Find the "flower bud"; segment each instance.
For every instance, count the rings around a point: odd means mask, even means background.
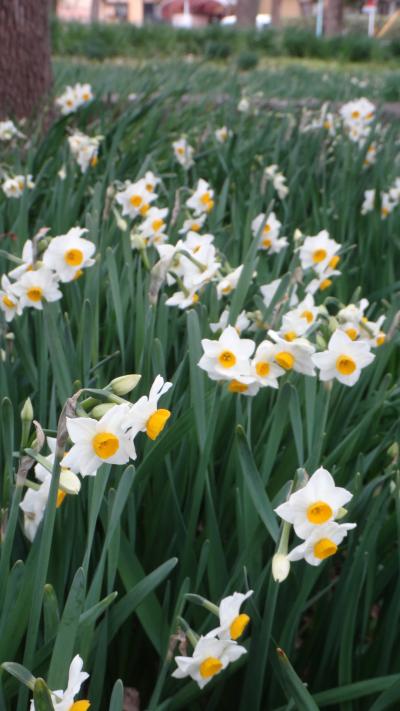
[[[272,575],[274,580],[279,583],[283,582],[288,576],[290,571],[290,562],[286,555],[280,553],[276,553],[272,560]]]
[[[102,403],[98,405],[97,405],[91,410],[90,415],[92,417],[96,419],[99,419],[104,415],[113,407],[115,407],[115,403]]]
[[[334,332],[338,329],[339,325],[339,324],[336,318],[332,317],[330,317],[328,321],[328,325],[330,330],[332,333]]]
[[[347,515],[348,512],[346,508],[342,507],[338,510],[338,511],[335,518],[337,519],[335,520],[339,520],[343,518]]]
[[[139,382],[141,378],[141,374],[128,374],[123,376],[118,377],[112,380],[109,386],[113,393],[121,397],[130,392],[136,387]]]
[[[23,422],[27,422],[31,423],[33,419],[33,414],[34,416],[32,404],[30,398],[27,398],[22,408],[20,415]]]
[[[126,220],[122,218],[122,217],[119,213],[114,207],[113,209],[113,213],[116,220],[117,225],[120,230],[124,232],[128,229],[128,224]]]
[[[69,469],[65,469],[61,467],[60,477],[59,484],[59,488],[64,492],[68,494],[74,495],[78,494],[81,488],[81,483],[79,477]]]
[[[132,249],[144,250],[146,247],[146,243],[143,237],[139,234],[132,231],[130,236],[131,244]]]

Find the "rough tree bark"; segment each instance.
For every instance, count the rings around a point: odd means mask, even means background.
[[[329,36],[341,34],[343,27],[343,0],[325,0],[324,15],[324,33]]]
[[[0,116],[21,118],[30,116],[43,105],[43,101],[50,88],[52,79],[49,30],[49,12],[50,4],[49,0],[0,0]]]
[[[259,5],[259,0],[238,0],[236,13],[237,17],[237,22],[238,26],[245,27],[254,27]]]
[[[91,17],[90,15],[91,22],[97,22],[99,21],[100,9],[100,0],[92,0],[91,5]]]

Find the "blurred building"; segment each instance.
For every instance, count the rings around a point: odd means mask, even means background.
[[[60,19],[70,21],[90,22],[93,18],[103,22],[112,22],[125,21],[140,25],[142,24],[146,11],[145,6],[149,4],[153,5],[153,2],[146,3],[141,0],[58,0],[57,5],[57,14]]]
[[[60,19],[70,21],[89,22],[94,19],[103,22],[116,22],[125,21],[141,25],[145,19],[155,17],[174,24],[184,26],[200,26],[227,16],[234,17],[236,0],[57,0],[57,14]],[[308,6],[312,12],[312,0],[281,0],[281,18],[286,19],[297,18],[307,13]],[[272,0],[260,0],[259,17],[268,18],[271,14]]]

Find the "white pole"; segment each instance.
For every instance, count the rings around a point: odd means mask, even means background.
[[[317,8],[316,21],[316,28],[315,33],[317,37],[321,37],[323,33],[323,26],[324,4],[324,0],[318,0]]]
[[[368,36],[372,37],[375,33],[375,26],[376,8],[374,7],[369,11],[368,24]]]
[[[189,25],[190,10],[189,5],[189,0],[184,0],[184,8],[185,26],[188,27]]]

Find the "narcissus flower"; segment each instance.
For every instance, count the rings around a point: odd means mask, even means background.
[[[68,137],[68,142],[72,155],[80,167],[82,173],[86,172],[90,166],[95,167],[98,162],[98,154],[101,138],[100,136],[91,137],[79,131],[76,131]]]
[[[343,331],[338,328],[331,337],[328,346],[328,350],[312,355],[312,361],[320,371],[319,376],[322,381],[326,381],[336,379],[343,384],[350,386],[354,385],[359,379],[362,369],[369,365],[374,359],[375,355],[371,353],[369,344],[365,341],[356,341]]]
[[[25,272],[17,282],[12,286],[15,293],[19,298],[22,307],[31,307],[39,310],[43,310],[43,301],[53,302],[58,300],[63,296],[59,289],[54,273],[46,267],[41,267],[39,269]]]
[[[146,216],[142,224],[138,226],[138,230],[147,243],[148,244],[159,244],[167,240],[167,235],[165,234],[166,226],[166,222],[165,220],[168,214],[168,208],[161,209],[156,207],[151,207],[146,214]]]
[[[369,305],[369,301],[366,299],[361,299],[358,304],[349,304],[339,310],[337,314],[337,318],[342,322],[349,322],[353,323],[357,326],[364,318],[364,314]]]
[[[266,167],[264,172],[267,179],[272,181],[274,189],[276,190],[280,199],[283,201],[290,191],[286,184],[286,179],[284,175],[280,172],[276,163]]]
[[[285,370],[277,364],[275,360],[276,356],[279,351],[279,346],[268,341],[264,341],[258,346],[251,364],[251,373],[261,385],[276,388],[278,388],[278,378],[284,374]]]
[[[158,400],[172,387],[172,383],[164,380],[162,376],[158,375],[155,379],[151,388],[148,396],[143,396],[134,404],[129,408],[129,412],[125,421],[126,427],[130,429],[130,435],[135,437],[138,432],[145,432],[150,439],[155,440],[163,430],[171,414],[170,410],[158,408]]]
[[[165,305],[173,307],[177,307],[182,310],[190,307],[195,305],[199,300],[199,296],[196,288],[191,288],[193,289],[188,289],[184,292],[179,290],[166,300]]]
[[[301,318],[306,320],[309,328],[315,323],[318,317],[319,312],[319,308],[315,304],[314,299],[312,294],[306,294],[305,298],[300,302],[297,305],[292,311],[293,314]]]
[[[374,210],[376,198],[376,189],[371,189],[364,192],[364,199],[361,208],[361,214],[364,215]]]
[[[390,194],[385,192],[381,192],[381,218],[386,219],[393,211],[397,204],[392,198]]]
[[[63,459],[63,465],[70,468],[74,472],[79,473],[83,476],[94,476],[99,466],[104,463],[115,464],[126,464],[130,459],[135,460],[136,453],[132,438],[126,433],[127,425],[127,417],[130,409],[128,404],[121,404],[114,407],[110,410],[98,421],[92,418],[86,417],[67,418],[67,428],[69,436],[73,443],[72,447]]]
[[[32,175],[17,175],[11,178],[7,178],[2,184],[3,191],[8,198],[20,198],[22,195],[25,189],[33,189],[35,185],[32,179]]]
[[[144,183],[146,188],[150,193],[155,192],[155,188],[160,184],[161,180],[161,178],[157,176],[151,171],[146,171],[146,172],[143,178]]]
[[[338,262],[336,255],[340,248],[340,244],[330,238],[327,230],[323,230],[315,236],[306,237],[303,244],[300,249],[300,259],[303,269],[313,268],[316,272],[320,274],[325,271],[327,267],[335,268]]]
[[[88,711],[90,704],[89,700],[73,701],[79,692],[81,687],[84,682],[89,677],[88,673],[82,671],[83,667],[83,659],[77,654],[73,659],[69,668],[68,683],[67,687],[65,691],[59,690],[51,691],[51,700],[55,711]],[[30,711],[37,711],[33,699],[31,702]]]
[[[283,315],[281,328],[279,330],[279,335],[287,341],[291,342],[305,334],[309,328],[309,323],[306,317],[301,316],[296,312],[290,311]]]
[[[62,95],[59,96],[55,101],[56,105],[60,108],[62,115],[68,115],[77,111],[80,107],[88,104],[94,98],[90,84],[82,84],[78,83],[74,86],[67,86]]]
[[[207,181],[200,179],[193,194],[186,202],[186,206],[190,209],[194,211],[195,216],[209,213],[214,208],[214,192]]]
[[[336,553],[340,544],[347,535],[348,531],[356,527],[355,523],[340,524],[332,521],[317,528],[314,528],[312,532],[304,542],[290,551],[287,557],[289,561],[295,561],[303,559],[308,563],[314,566],[320,565],[322,561]]]
[[[375,105],[364,97],[362,98],[350,101],[343,105],[340,110],[340,114],[345,124],[350,127],[356,124],[369,124],[374,120],[375,114]]]
[[[277,253],[289,245],[286,237],[279,238],[281,223],[276,217],[274,212],[271,212],[268,217],[263,213],[259,214],[252,222],[251,226],[253,235],[259,239],[259,249],[267,251],[272,254]]]
[[[0,121],[0,141],[8,142],[9,141],[16,137],[23,137],[23,134],[18,130],[13,121],[9,120]]]
[[[175,156],[176,159],[185,170],[187,170],[194,165],[193,154],[194,156],[194,150],[192,146],[188,143],[186,139],[183,137],[176,141],[172,144]]]
[[[28,488],[23,499],[19,505],[24,514],[24,532],[27,538],[32,542],[35,537],[40,524],[43,519],[49,496],[52,474],[44,465],[37,463],[34,469],[36,479],[42,483],[35,488]],[[56,505],[58,509],[63,502],[67,494],[78,494],[81,487],[80,479],[72,472],[62,464],[61,467],[59,486]],[[51,453],[45,458],[51,468],[54,462],[56,439],[48,437],[47,440]]]
[[[260,383],[255,377],[251,376],[242,376],[240,380],[231,380],[228,384],[227,390],[231,393],[247,396],[245,397],[253,397],[258,394],[261,387]]]
[[[300,538],[305,539],[310,535],[315,527],[319,527],[335,519],[340,509],[351,500],[352,494],[344,488],[336,486],[333,477],[326,469],[320,466],[310,478],[305,486],[291,495],[288,501],[277,507],[275,511],[282,519],[292,524],[296,533]]]
[[[214,380],[237,380],[240,382],[244,376],[250,376],[250,365],[249,360],[255,348],[255,343],[249,339],[240,339],[239,335],[234,327],[228,326],[222,333],[218,340],[203,339],[201,342],[203,348],[204,354],[198,363],[199,367],[206,371],[209,377]]]
[[[215,333],[219,331],[223,331],[228,325],[229,317],[229,309],[225,309],[222,313],[218,321],[214,323],[209,324],[211,332]],[[240,336],[240,333],[248,328],[250,324],[250,321],[247,316],[245,311],[242,311],[239,315],[234,325],[234,327]]]
[[[232,134],[232,130],[231,132],[226,126],[223,126],[223,127],[216,129],[214,133],[216,140],[220,143],[225,143]]]
[[[0,300],[0,309],[4,312],[6,321],[9,322],[13,319],[15,315],[20,314],[22,311],[19,301],[16,295],[14,294],[11,282],[6,275],[3,275],[1,279]]]
[[[220,626],[213,631],[221,639],[230,639],[235,641],[241,637],[250,621],[250,618],[247,614],[239,612],[242,605],[253,593],[252,589],[244,594],[236,592],[222,600],[219,605],[219,614]]]
[[[179,230],[179,234],[185,234],[191,231],[198,233],[200,232],[207,218],[207,214],[205,213],[194,218],[186,219],[183,224],[182,228]]]
[[[305,289],[307,293],[312,295],[319,291],[323,292],[330,288],[332,284],[332,279],[334,276],[338,276],[342,273],[340,271],[328,266],[323,271],[319,272],[317,269],[318,276],[310,281],[307,285]],[[334,260],[339,260],[338,256],[334,256],[331,261],[332,265],[337,262]]]
[[[134,183],[128,183],[125,189],[117,193],[115,200],[122,208],[122,215],[127,215],[132,218],[136,217],[138,215],[146,216],[151,204],[157,197],[155,193],[148,190],[146,186],[146,182],[143,178]]]
[[[237,286],[244,265],[241,265],[225,276],[217,285],[217,295],[219,299],[231,293]]]
[[[311,376],[315,375],[315,370],[311,356],[315,353],[315,348],[306,338],[296,338],[292,341],[288,341],[284,338],[280,337],[275,331],[269,330],[268,334],[278,346],[274,361],[282,368],[288,371],[293,370],[302,374]]]
[[[223,640],[209,636],[204,637],[200,637],[194,649],[192,657],[182,656],[174,657],[178,667],[172,674],[173,677],[180,679],[190,676],[198,685],[202,689],[212,678],[218,674],[230,664],[238,659],[246,653],[246,649],[235,642],[230,640]]]
[[[90,241],[81,237],[89,230],[84,228],[74,227],[65,234],[53,238],[46,250],[43,256],[43,262],[46,267],[54,270],[61,282],[69,282],[77,278],[77,275],[84,269],[93,265],[96,261],[91,258],[95,251],[95,245]]]

